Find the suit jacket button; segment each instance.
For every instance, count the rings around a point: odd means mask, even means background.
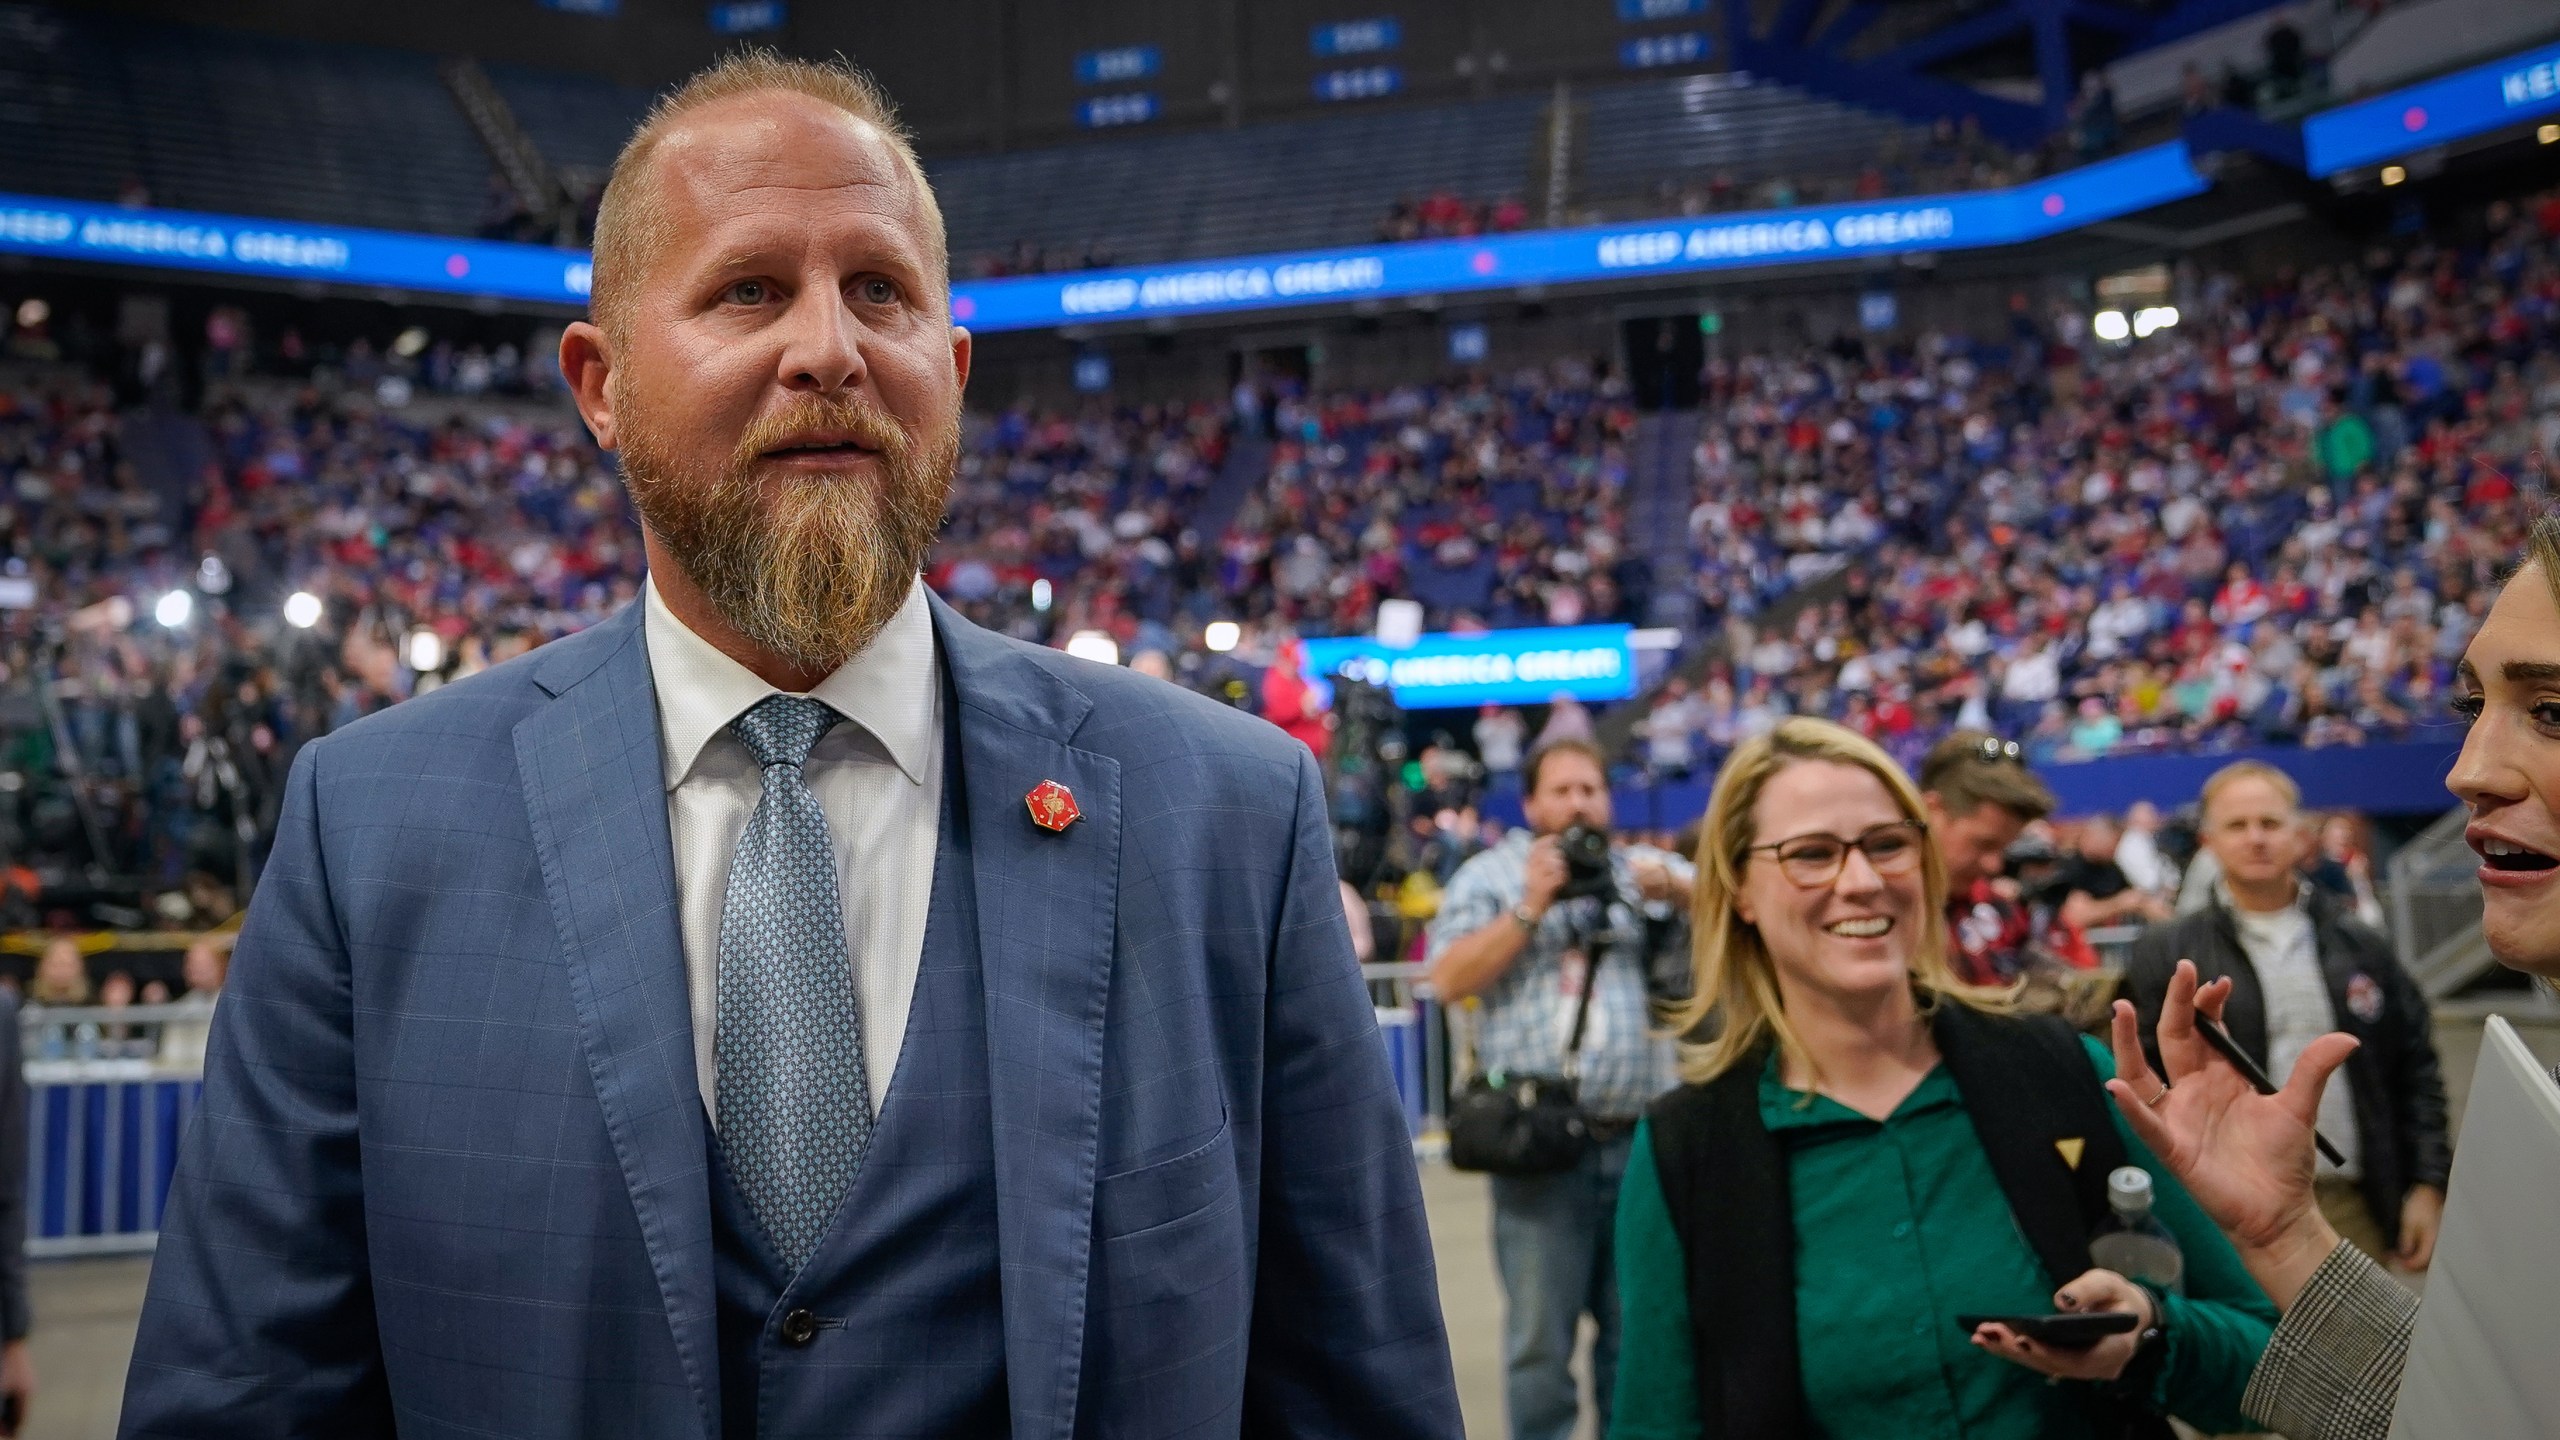
[[[809,1309],[801,1308],[790,1311],[784,1318],[779,1328],[779,1336],[783,1343],[794,1348],[804,1347],[812,1341],[817,1331],[817,1318]]]

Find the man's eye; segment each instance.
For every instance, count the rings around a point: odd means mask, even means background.
[[[760,305],[770,298],[771,290],[765,282],[758,280],[741,280],[728,287],[724,298],[731,303],[751,306]]]
[[[898,293],[895,284],[883,277],[872,277],[861,281],[857,287],[857,295],[866,303],[886,305],[895,301]]]

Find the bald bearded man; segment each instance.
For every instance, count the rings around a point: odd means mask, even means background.
[[[563,337],[560,363],[598,443],[618,453],[644,528],[651,579],[643,598],[587,632],[347,727],[299,754],[270,865],[241,935],[151,1279],[122,1418],[125,1437],[420,1437],[1454,1436],[1460,1433],[1415,1169],[1340,907],[1318,771],[1286,733],[1158,681],[990,635],[945,609],[918,580],[954,471],[971,337],[949,323],[947,257],[933,196],[883,96],[858,72],[750,53],[709,70],[660,103],[616,163],[598,222],[591,315]]]

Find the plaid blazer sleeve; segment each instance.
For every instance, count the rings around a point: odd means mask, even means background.
[[[2420,1302],[2352,1244],[2342,1242],[2311,1278],[2280,1322],[2252,1375],[2241,1405],[2246,1414],[2294,1440],[2386,1440]]]

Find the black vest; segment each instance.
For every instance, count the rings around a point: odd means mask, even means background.
[[[919,972],[894,1077],[857,1178],[815,1253],[797,1275],[785,1274],[723,1166],[716,1135],[708,1142],[723,1440],[840,1440],[869,1436],[1003,1436],[1009,1429],[983,981],[957,726],[947,728],[940,839]],[[957,711],[946,688],[946,715]]]
[[[1758,1088],[1767,1053],[1764,1046],[1706,1085],[1685,1085],[1658,1099],[1650,1110],[1650,1136],[1661,1185],[1685,1255],[1699,1404],[1705,1440],[1791,1440],[1810,1435],[1797,1350],[1793,1218],[1787,1155],[1760,1119]],[[2018,1225],[2057,1287],[2090,1269],[2088,1240],[2108,1211],[2105,1177],[2127,1159],[2109,1104],[2075,1032],[2054,1016],[1994,1017],[1948,1001],[1935,1007],[1933,1036]],[[2094,1433],[2102,1440],[2165,1440],[2172,1432],[2159,1416],[2083,1384]],[[2066,1163],[2055,1142],[2068,1137],[2085,1143],[2077,1168]]]

